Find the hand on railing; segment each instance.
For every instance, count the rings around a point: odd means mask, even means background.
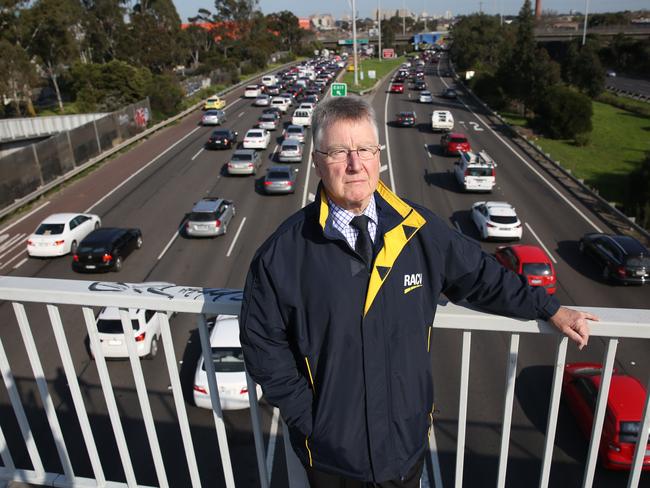
[[[564,307],[561,307],[549,320],[557,329],[578,345],[578,349],[580,350],[587,345],[589,337],[589,326],[587,320],[595,321],[599,321],[598,317],[592,314]]]

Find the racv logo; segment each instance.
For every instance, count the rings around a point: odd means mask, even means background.
[[[404,294],[406,294],[417,288],[422,287],[423,278],[422,273],[416,273],[412,274],[404,274]]]

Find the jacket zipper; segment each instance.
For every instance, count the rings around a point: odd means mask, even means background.
[[[308,357],[306,356],[304,357],[310,382],[314,396],[316,394],[314,381]],[[311,450],[309,446],[309,435],[305,439],[305,447],[306,447],[309,459],[309,466],[313,468],[313,462]]]

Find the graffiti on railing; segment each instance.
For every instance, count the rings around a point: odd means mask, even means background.
[[[165,297],[170,299],[179,298],[197,300],[202,298],[206,301],[216,302],[220,301],[239,302],[243,301],[243,291],[239,289],[206,288],[182,286],[164,282],[148,283],[97,282],[93,282],[88,286],[89,291],[116,293],[125,293],[148,294]]]

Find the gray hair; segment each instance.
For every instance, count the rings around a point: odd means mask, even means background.
[[[367,101],[361,98],[354,96],[348,96],[344,97],[333,97],[317,105],[313,113],[311,122],[314,147],[320,147],[319,143],[325,130],[334,123],[341,121],[357,122],[366,120],[371,123],[377,138],[379,134],[375,111]]]

